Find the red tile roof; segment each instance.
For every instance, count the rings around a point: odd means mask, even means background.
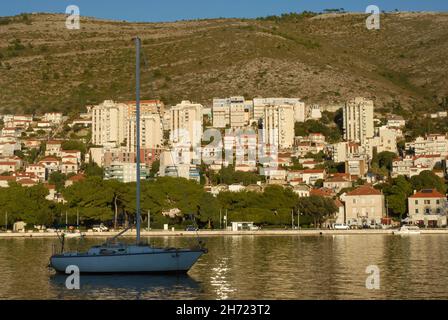
[[[382,193],[378,190],[369,185],[366,184],[359,187],[350,192],[347,193],[347,196],[354,196],[373,195],[381,195]]]
[[[349,179],[344,176],[334,176],[332,177],[331,177],[325,180],[325,182],[350,182]]]
[[[325,170],[323,169],[307,169],[302,171],[304,172],[302,173],[307,174],[320,173],[324,173]]]
[[[12,181],[16,179],[14,176],[0,176],[0,181],[4,180],[8,181]]]
[[[80,181],[84,179],[85,179],[85,178],[84,174],[80,173],[78,174],[73,176],[69,178],[68,179],[68,180],[73,181]]]
[[[321,188],[319,189],[313,189],[310,191],[310,195],[325,197],[331,197],[335,194],[329,189],[325,188]]]
[[[409,197],[412,198],[444,198],[446,197],[435,189],[424,189],[418,192]]]

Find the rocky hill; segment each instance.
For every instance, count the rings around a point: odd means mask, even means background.
[[[368,30],[365,26],[365,14],[295,14],[257,19],[221,19],[159,23],[134,23],[81,18],[81,30],[66,30],[64,15],[36,14],[0,18],[0,112],[41,112],[55,110],[67,112],[82,110],[84,105],[96,103],[105,99],[124,100],[132,99],[134,90],[134,45],[131,39],[137,34],[143,39],[142,98],[160,98],[169,104],[188,99],[210,105],[212,97],[224,97],[229,95],[302,97],[306,102],[327,105],[336,105],[354,96],[372,97],[377,102],[377,111],[415,114],[447,108],[448,92],[448,13],[391,13],[381,15],[381,30]]]

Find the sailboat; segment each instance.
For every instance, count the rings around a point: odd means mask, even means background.
[[[164,248],[152,246],[142,243],[140,236],[140,223],[141,219],[140,212],[140,56],[141,38],[134,38],[136,47],[136,145],[136,244],[126,244],[117,242],[118,237],[130,229],[128,228],[122,231],[112,238],[107,240],[104,244],[94,246],[85,252],[64,252],[64,235],[61,239],[61,252],[50,257],[50,266],[58,272],[65,273],[67,267],[73,265],[78,267],[80,273],[90,273],[94,274],[109,273],[166,273],[171,272],[186,273],[207,250],[200,240],[196,246],[190,248]]]

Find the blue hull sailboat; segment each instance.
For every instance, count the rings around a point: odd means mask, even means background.
[[[136,142],[137,146],[136,155],[136,184],[137,188],[136,201],[136,244],[130,245],[116,242],[116,238],[128,230],[125,230],[115,236],[104,244],[91,247],[87,252],[63,252],[64,235],[62,235],[62,252],[51,256],[49,266],[59,272],[66,272],[67,266],[75,266],[79,268],[80,273],[140,273],[155,272],[159,273],[170,272],[187,272],[207,250],[199,240],[197,247],[191,248],[158,248],[141,243],[140,236],[140,119],[140,50],[141,42],[140,38],[135,37],[136,51]]]

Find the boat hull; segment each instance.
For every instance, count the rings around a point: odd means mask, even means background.
[[[69,256],[59,255],[55,255],[50,258],[50,266],[58,272],[65,273],[67,267],[73,265],[79,268],[80,273],[100,273],[100,274],[115,273],[186,273],[204,252],[192,250],[190,251],[181,251],[150,253],[146,253],[130,254],[93,256],[89,255]]]

